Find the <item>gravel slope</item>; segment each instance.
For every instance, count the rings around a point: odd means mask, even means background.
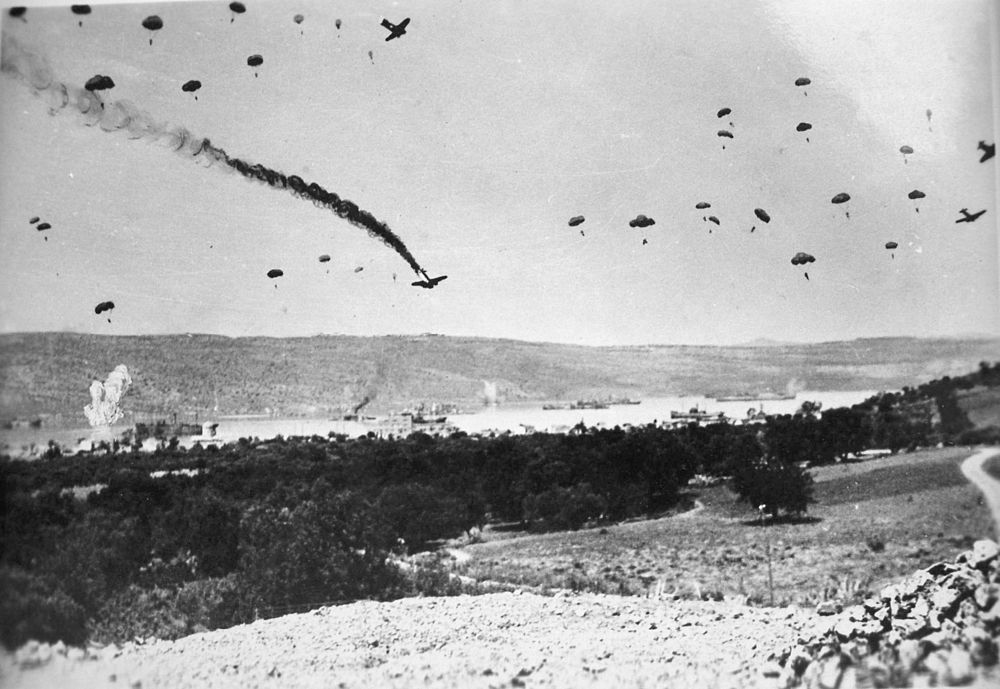
[[[250,689],[256,687],[488,687],[511,686],[610,687],[691,686],[708,687],[761,687],[774,685],[775,679],[764,677],[764,669],[778,669],[765,661],[772,652],[816,631],[819,620],[811,610],[754,608],[726,603],[643,599],[590,594],[547,597],[532,594],[500,593],[473,597],[405,599],[388,603],[360,602],[187,637],[176,641],[106,648],[82,659],[80,649],[36,649],[31,658],[49,657],[39,665],[7,655],[0,667],[0,684],[9,688],[34,687],[209,687]]]

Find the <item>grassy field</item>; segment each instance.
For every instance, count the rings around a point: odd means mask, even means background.
[[[769,603],[768,550],[772,562],[775,604],[811,604],[830,598],[856,599],[896,578],[966,550],[974,540],[993,535],[990,516],[977,489],[966,481],[958,466],[971,452],[963,447],[924,451],[855,464],[815,468],[815,502],[805,523],[757,526],[754,513],[722,485],[692,493],[705,508],[689,514],[578,531],[504,538],[466,547],[471,559],[458,566],[461,573],[480,580],[489,579],[523,585],[641,595],[653,593],[659,585],[666,595],[745,597],[752,602]]]

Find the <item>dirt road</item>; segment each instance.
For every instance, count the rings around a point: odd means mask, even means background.
[[[987,448],[981,450],[964,461],[961,466],[961,470],[966,477],[983,492],[985,499],[994,519],[994,540],[1000,540],[1000,481],[989,474],[984,470],[984,466],[987,461],[1000,453],[1000,448]]]

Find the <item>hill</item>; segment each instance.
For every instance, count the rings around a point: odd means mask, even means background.
[[[211,335],[105,336],[63,333],[0,334],[0,419],[46,416],[53,423],[78,421],[91,379],[103,380],[118,363],[127,365],[134,380],[128,407],[148,414],[189,413],[210,410],[214,414],[263,413],[315,416],[349,410],[368,398],[370,411],[382,412],[422,402],[445,402],[473,408],[482,403],[488,389],[502,401],[576,399],[621,395],[636,397],[736,393],[746,391],[896,389],[940,376],[969,372],[982,360],[1000,360],[1000,339],[947,339],[879,338],[827,343],[721,347],[676,345],[601,347],[431,335],[366,337],[318,336],[307,338],[232,338]]]

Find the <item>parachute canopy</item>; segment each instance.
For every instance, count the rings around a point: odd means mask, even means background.
[[[163,27],[163,20],[157,15],[151,15],[142,20],[142,26],[151,31],[157,31]]]
[[[103,75],[96,75],[88,79],[85,85],[85,89],[89,91],[96,91],[114,88],[115,84],[111,77]]]
[[[272,269],[267,272],[267,277],[271,278],[275,278],[283,276],[283,271],[280,269]]]
[[[730,139],[734,138],[732,133],[726,130],[720,130],[717,132],[717,136],[720,137],[730,138]]]
[[[50,224],[46,222],[44,222],[37,225],[36,228],[37,231],[43,231],[47,230],[51,228]]]
[[[831,202],[835,204],[841,204],[846,202],[850,200],[850,195],[846,193],[839,193],[832,198]]]
[[[109,311],[115,308],[115,304],[111,301],[105,301],[97,304],[94,310],[96,314],[100,314],[106,311]]]
[[[914,153],[914,149],[908,145],[904,145],[900,147],[899,151],[905,155],[906,155]]]
[[[182,85],[182,91],[187,92],[194,92],[200,89],[202,85],[200,81],[196,80],[190,80]]]
[[[355,274],[356,273],[358,273],[364,270],[363,266],[359,266],[354,269]]]
[[[720,118],[730,114],[732,112],[730,108],[726,107],[721,109],[717,112],[717,117]]]
[[[297,24],[301,24],[304,20],[304,16],[301,14],[296,14],[293,19],[293,21]],[[339,25],[339,19],[338,21],[338,27]]]
[[[892,250],[897,248],[898,246],[897,242],[893,241],[890,241],[885,244],[885,248],[888,250]]]
[[[908,195],[908,199],[915,200],[925,198],[925,194],[919,190],[912,190]]]
[[[793,257],[790,262],[794,265],[801,265],[814,262],[816,257],[804,252],[797,252]]]
[[[582,224],[585,220],[584,216],[579,215],[571,218],[568,223],[569,227],[574,227]]]
[[[335,25],[338,30],[341,28],[342,24],[341,18],[340,20],[339,18],[335,20]]]
[[[768,213],[764,210],[760,208],[755,208],[754,212],[757,218],[766,223],[770,223],[770,217]]]
[[[700,210],[710,208],[711,204],[707,202],[700,202],[695,205],[695,208]]]
[[[229,7],[234,13],[241,14],[245,12],[246,8],[244,4],[240,2],[230,2]]]
[[[74,14],[81,15],[89,15],[91,12],[91,6],[84,4],[82,5],[71,5],[70,9]]]
[[[258,54],[254,54],[247,58],[247,62],[248,66],[255,67],[260,66],[263,62],[262,56]]]
[[[33,217],[29,219],[29,223],[33,225],[38,222],[40,218],[37,216],[33,216]]]
[[[638,214],[634,219],[629,222],[629,226],[635,228],[635,227],[644,228],[655,224],[654,220],[642,214]]]
[[[715,216],[709,216],[708,219],[710,221],[717,225],[720,225],[720,220]]]
[[[21,17],[25,14],[27,8],[22,6],[16,7],[11,7],[8,11],[9,16],[16,18]]]
[[[806,86],[812,83],[810,78],[804,77],[800,77],[795,80],[795,86]]]
[[[796,126],[796,131],[800,132],[804,132],[809,130],[813,127],[810,123],[806,122],[801,122]]]
[[[320,263],[325,263],[330,261],[331,257],[328,254],[324,254],[318,257],[320,258],[318,259]]]

